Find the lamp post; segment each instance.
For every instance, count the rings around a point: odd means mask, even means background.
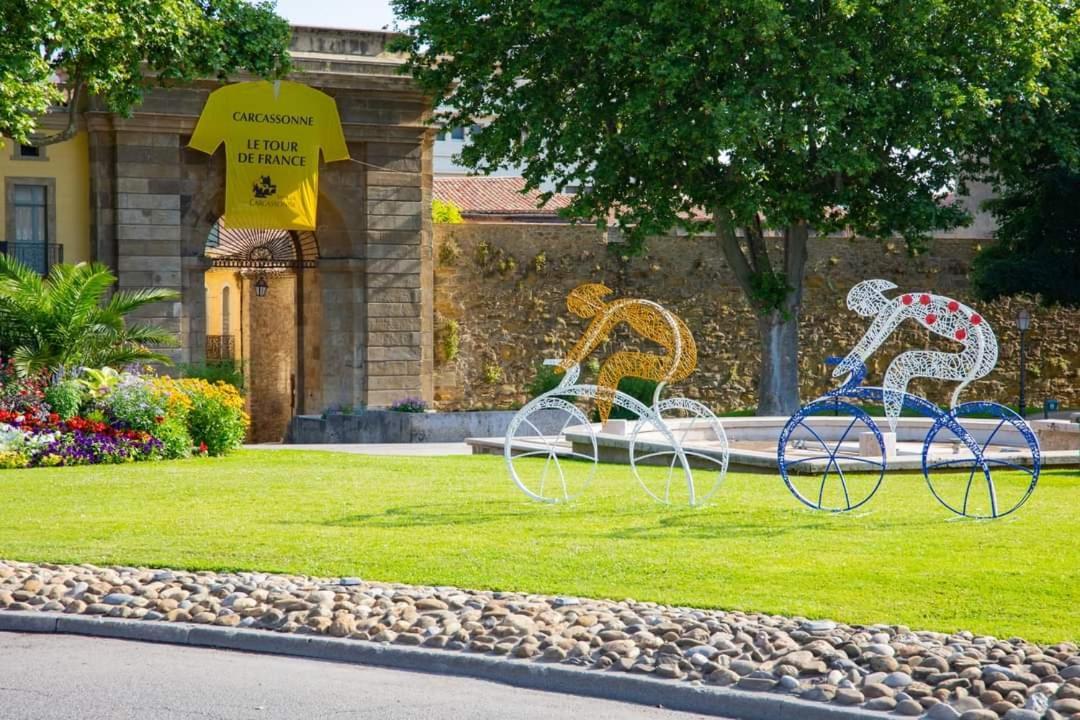
[[[257,279],[254,286],[255,294],[258,297],[265,297],[268,292],[268,283],[265,274],[261,274]]]
[[[1021,308],[1017,315],[1016,321],[1020,336],[1020,341],[1019,350],[1020,354],[1019,365],[1019,411],[1021,418],[1026,419],[1025,383],[1026,377],[1026,358],[1025,335],[1029,328],[1031,319],[1029,313],[1026,308]]]

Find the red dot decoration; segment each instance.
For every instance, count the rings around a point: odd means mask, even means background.
[[[979,325],[982,321],[981,316],[977,314],[973,314],[970,319],[972,325]]]
[[[930,302],[930,296],[926,294],[924,294],[920,296],[919,300],[920,304],[924,305],[928,305]]]
[[[955,334],[956,340],[964,340],[967,335],[966,331],[963,329],[958,329]]]
[[[956,312],[959,308],[959,303],[955,301],[950,301],[947,305],[949,312]]]
[[[928,325],[931,325],[935,323],[937,319],[937,315],[930,313],[925,316],[925,320]]]
[[[902,298],[902,302],[905,306],[910,305],[911,305],[913,301],[913,297],[910,295],[904,295]]]

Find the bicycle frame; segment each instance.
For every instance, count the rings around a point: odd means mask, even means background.
[[[1002,428],[1008,425],[1020,433],[1032,452],[1032,483],[1027,493],[1019,503],[1007,512],[1012,512],[1025,502],[1037,480],[1041,462],[1037,439],[1021,417],[1019,426],[1007,420],[1001,411],[1012,412],[997,403],[981,401],[960,404],[947,411],[922,397],[904,392],[902,399],[902,406],[934,421],[924,439],[922,451],[922,469],[932,492],[941,503],[953,509],[938,493],[930,479],[930,470],[950,462],[931,463],[929,459],[932,441],[943,428],[964,444],[973,457],[972,477],[979,467],[989,477],[989,466],[985,451]],[[840,400],[848,398],[871,402],[884,403],[884,388],[861,385],[868,372],[865,363],[859,362],[841,385],[827,392],[812,403],[800,408],[792,418],[800,421],[807,416],[805,410],[812,404],[833,399],[839,404]],[[986,413],[1001,420],[982,444],[960,422],[961,413]],[[990,498],[992,517],[998,517],[997,499],[991,482]],[[875,422],[870,428],[881,444],[883,437]],[[841,358],[830,357],[825,360],[829,366],[841,363]],[[996,459],[990,463],[1011,465],[1018,470],[1022,467]],[[965,493],[963,514],[966,514],[967,498]]]

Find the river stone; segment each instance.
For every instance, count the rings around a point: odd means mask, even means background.
[[[962,714],[947,703],[939,703],[934,705],[927,711],[926,716],[927,720],[958,720]]]
[[[868,700],[863,706],[865,708],[869,710],[884,711],[889,711],[894,709],[897,705],[897,701],[891,697],[882,696]]]
[[[882,682],[887,686],[895,689],[905,687],[913,683],[912,677],[906,673],[902,672],[892,672],[887,675]]]
[[[751,691],[765,691],[770,690],[777,685],[777,680],[767,677],[756,677],[746,676],[739,679],[736,685],[738,688]]]
[[[960,715],[960,720],[999,720],[999,716],[994,712],[988,709],[972,709],[964,712]]]
[[[923,706],[918,702],[912,699],[906,699],[898,702],[895,708],[894,712],[899,715],[906,716],[917,716],[923,713]]]
[[[1070,698],[1062,698],[1054,701],[1051,706],[1051,709],[1066,716],[1080,713],[1080,699]]]
[[[853,688],[839,688],[834,697],[834,702],[841,705],[858,705],[864,702],[865,699],[864,694]]]
[[[1028,709],[1014,708],[1006,712],[1003,718],[1005,720],[1041,720],[1043,713]]]

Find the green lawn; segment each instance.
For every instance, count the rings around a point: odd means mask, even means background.
[[[832,516],[800,508],[775,475],[731,473],[709,508],[664,507],[647,500],[625,466],[604,466],[584,499],[565,507],[529,502],[509,481],[500,457],[382,458],[294,451],[246,451],[225,459],[89,468],[0,471],[0,558],[31,561],[162,566],[198,569],[252,569],[325,575],[357,575],[373,580],[543,592],[794,614],[861,623],[894,623],[945,631],[961,629],[1047,642],[1080,639],[1080,472],[1046,471],[1031,501],[1014,516],[994,522],[955,521],[935,502],[918,474],[889,475],[877,496],[858,515]]]

